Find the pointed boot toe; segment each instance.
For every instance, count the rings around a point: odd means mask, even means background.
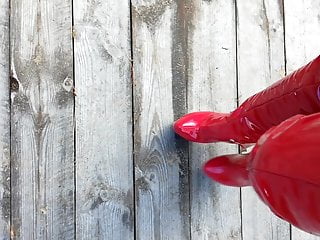
[[[195,112],[186,115],[179,119],[174,123],[174,131],[183,138],[189,141],[196,142],[205,143],[221,141],[218,136],[216,136],[209,130],[216,127],[217,131],[221,124],[229,114],[210,112]]]

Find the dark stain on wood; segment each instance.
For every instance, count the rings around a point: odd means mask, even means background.
[[[280,16],[283,22],[284,19],[284,0],[278,0],[278,4],[280,13]]]
[[[113,57],[103,45],[99,45],[99,49],[98,47],[99,53],[102,59],[104,59],[106,63],[110,64],[113,63]],[[119,66],[122,67],[123,69],[123,66]]]
[[[271,70],[272,72],[271,65],[271,47],[270,30],[270,25],[268,17],[267,12],[265,1],[266,0],[263,0],[262,3],[262,9],[260,13],[262,18],[262,22],[263,22],[261,26],[262,30],[266,33],[267,40],[268,54],[268,61],[269,75],[271,79]]]
[[[10,81],[11,103],[11,185],[13,190],[11,194],[12,217],[11,222],[11,235],[15,238],[40,238],[73,239],[73,231],[74,223],[72,206],[74,198],[71,190],[71,196],[69,189],[73,190],[73,125],[72,118],[73,102],[68,101],[62,106],[64,110],[60,111],[60,101],[55,98],[59,92],[66,92],[61,85],[66,76],[72,77],[72,42],[68,27],[71,31],[71,12],[70,3],[61,1],[50,8],[44,1],[36,1],[32,4],[21,4],[20,0],[11,3],[11,23],[10,28],[11,44],[11,76]],[[22,167],[26,162],[33,167],[28,169]],[[32,211],[32,217],[25,214]],[[68,93],[72,99],[72,93]],[[60,15],[55,14],[56,10]],[[63,186],[60,189],[57,185]],[[55,44],[60,46],[55,48]],[[52,54],[53,50],[57,54]],[[23,232],[25,236],[20,236]]]
[[[179,170],[179,189],[179,201],[182,232],[184,239],[190,239],[190,229],[189,216],[190,212],[189,201],[189,189],[188,146],[187,142],[179,138],[173,138],[172,126],[162,126],[161,117],[155,113],[150,124],[150,133],[148,139],[145,140],[148,146],[141,146],[140,119],[141,106],[140,101],[142,94],[140,86],[135,88],[135,151],[140,154],[137,155],[136,166],[143,175],[136,180],[136,199],[137,207],[139,207],[139,200],[142,194],[151,195],[155,184],[160,184],[161,190],[168,180],[163,172],[158,172],[158,169],[170,169],[171,164],[178,164]],[[168,6],[174,10],[172,16],[172,47],[171,45],[172,53],[171,61],[172,73],[172,99],[174,118],[175,120],[187,112],[187,101],[186,97],[187,91],[187,80],[188,74],[187,70],[191,60],[188,56],[188,36],[191,26],[191,20],[187,19],[192,11],[192,3],[176,0],[178,1],[158,1],[154,4],[149,6],[135,6],[133,9],[133,18],[138,18],[147,24],[149,31],[154,34],[163,14]],[[161,237],[159,230],[161,209],[153,202],[153,215],[154,237],[157,239]],[[173,147],[171,142],[175,139]]]
[[[140,190],[145,191],[149,191],[150,189],[149,183],[148,183],[144,177],[141,177],[137,179],[135,183],[136,183],[136,187]]]
[[[1,16],[0,24],[0,78],[1,84],[0,91],[0,100],[1,98],[0,109],[1,120],[0,123],[0,140],[1,146],[0,153],[1,157],[0,162],[0,190],[1,194],[0,201],[0,224],[1,222],[0,231],[0,238],[4,240],[5,239],[10,239],[10,231],[11,205],[11,197],[10,190],[11,192],[10,179],[10,103],[9,96],[11,85],[7,80],[9,76],[9,64],[10,60],[9,51],[9,1],[7,0],[2,1],[0,4],[0,18]]]
[[[92,22],[94,23],[96,27],[100,27],[102,25],[96,16],[96,10],[100,8],[98,7],[101,7],[101,0],[88,0],[87,2],[87,6],[89,7],[85,14],[84,13],[83,20],[85,22]]]
[[[240,239],[241,237],[241,230],[239,229],[237,230],[231,230],[229,234],[228,239],[232,240],[235,239]]]
[[[98,207],[100,203],[107,202],[113,202],[113,201],[118,204],[128,207],[126,203],[126,199],[127,195],[122,191],[114,188],[105,183],[100,183],[91,190],[95,190],[89,194],[90,198],[96,199],[90,207],[90,209],[94,209]]]
[[[129,227],[132,231],[133,222],[132,213],[130,212],[124,212],[122,215],[122,222],[124,226],[129,226]]]
[[[187,87],[189,74],[188,69],[192,61],[192,49],[190,48],[189,41],[192,37],[192,30],[193,2],[188,0],[189,1],[176,1],[175,16],[172,31],[172,93],[173,99],[172,99],[174,114],[174,119],[176,120],[187,113]],[[176,136],[175,143],[176,152],[179,159],[179,188],[180,208],[181,216],[183,216],[183,231],[185,240],[190,238],[190,204],[189,193],[190,189],[189,182],[189,168],[188,147],[188,143],[180,137]]]
[[[162,16],[167,8],[171,6],[173,2],[173,0],[159,0],[154,3],[146,6],[134,6],[133,9],[133,16],[136,17],[140,19],[147,24],[147,26],[153,34],[157,26],[160,21]]]
[[[14,91],[18,91],[19,89],[19,83],[16,78],[11,76],[10,79],[10,88],[11,92]]]
[[[134,221],[133,204],[132,200],[133,198],[132,193],[130,190],[125,193],[119,189],[114,188],[103,180],[104,177],[98,176],[98,182],[91,187],[89,192],[87,195],[87,204],[83,207],[93,211],[99,211],[99,207],[103,207],[103,205],[107,203],[117,207],[123,212],[121,219],[124,225],[125,226],[132,231],[134,227]]]
[[[91,205],[90,210],[94,210],[95,209],[101,204],[104,202],[100,196],[98,196],[93,202]]]
[[[126,225],[129,230],[130,228],[130,231],[133,231],[135,226],[134,215],[135,214],[134,210],[134,206],[132,190],[129,189],[127,192],[125,200],[125,206],[127,206],[127,212],[123,213],[122,220],[122,221],[125,227]]]
[[[1,212],[1,216],[9,223],[11,211],[10,206],[11,197],[10,190],[10,166],[8,165],[2,165],[1,178],[1,182],[3,189],[2,197],[0,200]],[[8,157],[9,160],[9,156],[5,156]],[[7,155],[9,154],[4,154]]]

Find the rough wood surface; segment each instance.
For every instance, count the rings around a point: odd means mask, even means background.
[[[289,73],[295,70],[309,62],[320,54],[320,17],[319,13],[320,5],[320,1],[314,0],[307,0],[303,1],[295,0],[284,0],[285,18],[285,33],[287,72]],[[292,229],[292,240],[319,240],[319,237],[306,233],[294,227]]]
[[[293,71],[320,55],[320,16],[319,12],[320,6],[320,1],[314,0],[307,0],[303,1],[297,0],[284,0],[285,18],[285,24],[286,52],[287,72],[289,73]]]
[[[186,52],[184,16],[186,11],[184,1],[160,0],[149,1],[145,0],[132,0],[133,29],[134,93],[134,121],[135,131],[134,138],[135,154],[136,222],[137,239],[157,240],[162,239],[189,239],[190,234],[189,221],[189,198],[187,150],[185,142],[175,138],[172,128],[173,121],[186,112],[186,87],[185,76]]]
[[[9,239],[10,227],[10,158],[10,113],[9,90],[9,0],[1,0],[0,3],[0,239]]]
[[[237,189],[216,184],[202,174],[201,165],[214,156],[237,152],[237,146],[225,144],[189,144],[172,132],[172,123],[185,113],[202,110],[229,112],[248,97],[318,56],[320,52],[320,2],[316,0],[259,0],[255,1],[235,0],[72,0],[0,0],[0,239],[58,239],[191,240],[315,240],[320,238],[298,230],[274,216],[250,188]]]
[[[237,105],[236,70],[236,42],[235,19],[235,6],[234,1],[230,0],[207,1],[197,0],[192,4],[193,17],[188,36],[188,42],[190,50],[188,52],[189,63],[188,86],[188,111],[208,111],[229,112],[235,109]],[[238,149],[237,146],[219,143],[207,145],[201,144],[191,144],[190,150],[191,182],[191,233],[192,239],[203,240],[241,239],[240,189],[227,187],[215,183],[203,174],[202,169],[204,162],[218,155],[237,153]]]
[[[89,1],[85,3],[80,0],[74,0],[74,29],[75,75],[76,107],[75,111],[76,122],[76,219],[77,239],[134,239],[133,173],[132,146],[132,109],[130,57],[131,53],[130,46],[130,8],[129,1],[112,0],[108,1]]]
[[[11,0],[11,111],[11,124],[12,168],[11,172],[12,198],[12,223],[11,234],[13,239],[74,239],[74,181],[73,168],[74,164],[73,123],[73,95],[71,90],[73,85],[72,48],[71,30],[72,26],[71,1],[65,0],[46,1],[30,0]]]
[[[261,0],[257,1],[237,1],[237,9],[238,57],[238,71],[239,101],[241,103],[248,97],[263,89],[283,77],[285,73],[284,48],[283,13],[283,7],[281,1],[275,0]],[[242,193],[242,221],[243,240],[249,240],[254,239],[265,240],[269,239],[290,240],[290,230],[289,225],[278,218],[264,205],[252,188],[243,188]]]

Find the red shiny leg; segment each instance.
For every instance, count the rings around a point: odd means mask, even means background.
[[[175,132],[189,141],[206,143],[219,141],[241,143],[239,144],[255,143],[263,133],[265,133],[268,129],[297,114],[309,115],[320,111],[320,56],[308,64],[277,82],[268,88],[247,99],[240,107],[230,114],[226,114],[211,112],[199,112],[188,114],[178,120],[174,125]]]
[[[248,155],[234,154],[236,155],[228,155],[217,157],[208,161],[203,167],[204,172],[212,179],[224,185],[239,187],[247,186],[251,185],[249,178],[249,173],[247,169],[248,158],[247,160]]]
[[[297,115],[288,119],[277,126],[270,129],[264,134],[260,138],[252,151],[249,155],[234,155],[218,157],[207,162],[204,166],[204,170],[207,175],[214,180],[226,185],[237,186],[244,186],[251,185],[265,204],[267,204],[274,213],[297,227],[314,234],[320,235],[320,159],[320,112],[306,116],[302,115]]]

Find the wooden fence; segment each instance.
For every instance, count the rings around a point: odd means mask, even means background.
[[[188,143],[174,135],[171,127],[174,120],[188,112],[202,110],[231,111],[249,96],[307,62],[320,53],[320,0],[310,0],[95,0],[0,0],[0,226],[0,239],[103,239],[128,240],[132,239],[153,240],[163,239],[176,240],[305,240],[320,239],[293,228],[270,213],[250,188],[229,188],[215,184],[202,174],[201,165],[208,159],[220,154],[238,152],[237,146],[222,144],[201,145]]]

